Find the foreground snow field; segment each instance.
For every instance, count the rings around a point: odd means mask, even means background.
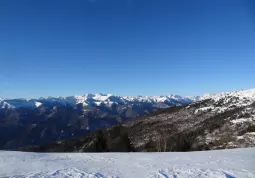
[[[166,178],[171,177],[175,178],[186,177],[213,177],[218,178],[222,177],[226,178],[241,177],[255,177],[255,148],[248,148],[244,149],[221,150],[215,151],[180,153],[30,153],[22,152],[0,151],[0,177],[95,177],[99,178],[110,177],[127,177],[131,178],[152,177],[159,177]]]

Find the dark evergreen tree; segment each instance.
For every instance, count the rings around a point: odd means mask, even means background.
[[[191,136],[190,138],[188,134],[180,134],[177,136],[176,145],[176,151],[189,151],[191,150],[192,142]]]
[[[96,136],[95,147],[95,151],[98,152],[108,152],[107,141],[107,140],[104,135],[102,131],[103,130],[99,130],[98,132],[97,130]]]
[[[126,152],[133,152],[134,150],[134,148],[129,138],[128,133],[125,133],[121,135],[121,140],[123,148],[123,151]]]
[[[144,146],[145,151],[148,152],[156,152],[156,145],[155,147],[156,143],[154,142],[153,141],[150,137],[150,139]]]

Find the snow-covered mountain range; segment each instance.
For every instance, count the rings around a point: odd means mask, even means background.
[[[98,93],[96,94],[87,94],[79,96],[57,97],[47,97],[35,99],[6,99],[0,98],[0,108],[10,108],[29,107],[33,108],[34,107],[39,107],[44,104],[55,104],[70,105],[74,106],[78,104],[82,104],[84,106],[106,105],[109,106],[113,104],[119,104],[123,105],[127,104],[146,103],[150,103],[154,104],[159,103],[164,103],[166,107],[172,105],[179,105],[186,104],[190,103],[199,99],[199,97],[198,96],[184,97],[177,95],[154,96],[124,96],[124,97],[111,94],[104,94]]]
[[[205,95],[201,97],[183,97],[176,95],[144,97],[140,96],[134,97],[124,97],[107,94],[88,94],[81,96],[59,97],[55,98],[51,97],[35,99],[0,99],[0,149],[14,149],[29,145],[37,145],[72,138],[102,129],[125,122],[131,129],[133,134],[132,138],[136,147],[143,150],[140,146],[146,144],[150,138],[157,138],[154,131],[164,128],[160,133],[167,133],[170,129],[172,134],[168,136],[170,140],[174,134],[185,133],[191,133],[197,136],[198,145],[206,143],[206,147],[213,142],[212,149],[221,146],[215,142],[226,137],[224,129],[240,140],[232,140],[232,143],[224,143],[224,147],[236,145],[254,145],[252,134],[255,127],[255,89],[244,90],[217,94]]]
[[[191,103],[197,100],[199,97],[183,97],[176,95],[148,97],[139,96],[133,97],[123,97],[110,94],[101,94],[88,94],[80,96],[58,97],[49,97],[34,99],[0,99],[0,148],[15,148],[28,145],[36,145],[50,142],[58,140],[66,139],[81,135],[85,135],[96,130],[114,125],[126,120],[133,119],[161,109],[173,106],[178,106]]]
[[[132,143],[134,151],[194,151],[212,149],[251,147],[255,147],[255,89],[246,90],[202,96],[199,100],[183,106],[171,107],[154,112],[142,117],[123,122],[119,125],[105,129],[102,131],[106,138],[108,147],[107,149],[114,152],[118,152],[125,151],[131,148],[129,143]],[[27,150],[32,151],[47,151],[60,152],[64,151],[93,152],[98,151],[92,143],[96,143],[99,134],[94,132],[87,136],[48,145],[42,148],[38,146]],[[124,135],[125,131],[129,138]]]
[[[111,94],[103,94],[99,93],[95,94],[88,94],[77,96],[78,95],[73,96],[63,97],[43,97],[36,99],[25,98],[11,99],[0,98],[0,108],[5,108],[5,107],[9,108],[28,107],[38,107],[44,104],[50,104],[48,103],[55,104],[71,105],[73,106],[77,104],[81,104],[85,106],[89,106],[89,105],[93,106],[98,105],[126,104],[145,103],[164,103],[168,106],[169,105],[177,105],[188,104],[197,101],[201,100],[212,99],[218,101],[224,98],[238,98],[239,104],[248,101],[250,102],[255,101],[255,89],[250,89],[246,90],[242,90],[230,92],[226,92],[213,94],[206,94],[202,96],[184,96],[176,95],[170,94],[172,95],[154,96],[119,96]]]

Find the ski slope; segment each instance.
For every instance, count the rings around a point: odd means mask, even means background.
[[[0,151],[0,177],[78,177],[95,177],[99,178],[112,177],[144,178],[142,177],[161,178],[202,177],[220,178],[247,177],[255,177],[255,148],[246,148],[242,149],[222,150],[215,151],[176,153],[28,153],[22,152]]]

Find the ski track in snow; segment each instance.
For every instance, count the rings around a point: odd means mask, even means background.
[[[208,178],[206,177],[216,178],[255,177],[255,148],[244,148],[242,149],[238,149],[211,151],[178,153],[94,153],[30,153],[22,152],[0,151],[0,177],[25,178],[35,178],[39,177],[46,178],[56,177],[57,178],[67,177],[82,178],[80,177],[97,178],[137,177],[164,178],[182,178],[186,177],[197,178]]]

